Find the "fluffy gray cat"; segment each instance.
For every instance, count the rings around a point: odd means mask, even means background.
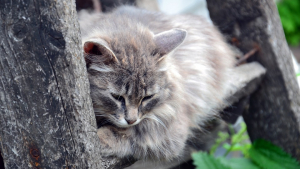
[[[218,116],[218,112],[221,105],[226,104],[224,97],[229,85],[230,72],[234,64],[233,54],[215,27],[198,16],[171,16],[156,12],[147,11],[128,6],[124,6],[108,14],[94,14],[81,16],[80,22],[82,35],[84,54],[89,78],[94,111],[100,126],[98,133],[103,148],[102,155],[123,157],[132,156],[137,159],[168,160],[179,158],[184,152],[188,139],[194,136],[192,130],[197,128],[205,132],[203,127],[206,122]]]

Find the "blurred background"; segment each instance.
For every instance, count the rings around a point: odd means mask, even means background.
[[[273,0],[276,2],[278,10],[287,41],[293,54],[293,63],[298,82],[300,85],[300,65],[299,67],[300,59],[300,0]],[[165,13],[170,14],[194,14],[203,16],[209,20],[210,20],[208,11],[206,5],[206,0],[191,0],[187,1],[185,0],[157,0],[159,10]]]

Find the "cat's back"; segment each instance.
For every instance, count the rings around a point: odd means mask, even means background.
[[[143,25],[138,25],[138,21],[134,20],[127,16],[116,12],[110,13],[89,13],[86,11],[81,11],[78,15],[81,33],[83,39],[87,38],[90,36],[95,36],[95,34],[106,34],[109,36],[110,34],[126,32],[134,30],[137,31],[136,27],[140,27]],[[135,32],[130,32],[133,33]]]

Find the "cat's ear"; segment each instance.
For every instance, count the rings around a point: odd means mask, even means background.
[[[85,59],[87,66],[91,63],[105,64],[106,65],[119,62],[118,61],[118,60],[114,53],[110,48],[107,43],[107,42],[101,39],[90,39],[84,43],[84,51]]]
[[[154,42],[156,46],[157,50],[158,53],[162,56],[167,54],[171,52],[172,51],[183,42],[185,38],[187,33],[185,30],[177,29],[172,29],[168,31],[167,31],[154,35]]]

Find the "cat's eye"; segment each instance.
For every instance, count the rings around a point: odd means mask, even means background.
[[[154,94],[153,95],[149,95],[144,97],[142,100],[142,102],[143,102],[152,98],[153,98]]]
[[[125,102],[125,100],[123,96],[118,95],[111,93],[111,96],[115,99],[121,102]]]
[[[152,51],[151,54],[152,56],[156,56],[158,54],[158,50],[156,49]]]

